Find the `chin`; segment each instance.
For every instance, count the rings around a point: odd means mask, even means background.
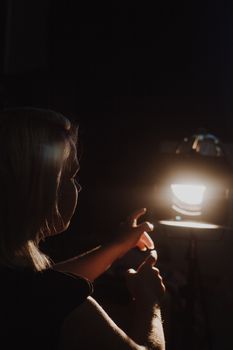
[[[65,231],[69,228],[70,224],[70,221],[64,225],[57,233],[61,233]]]
[[[58,234],[62,233],[68,229],[70,225],[70,221],[65,224],[61,226],[57,226],[55,230],[53,230],[50,234],[50,236],[58,235]]]

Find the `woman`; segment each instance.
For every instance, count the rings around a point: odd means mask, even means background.
[[[0,161],[0,191],[1,195],[0,210],[0,257],[2,296],[1,303],[2,333],[7,344],[6,348],[11,349],[17,342],[17,347],[25,349],[113,349],[164,349],[164,337],[160,314],[159,302],[165,290],[159,271],[153,267],[157,259],[151,254],[136,272],[132,269],[127,272],[127,284],[132,297],[131,309],[132,315],[131,327],[127,330],[120,329],[95,300],[90,295],[92,291],[92,282],[105,271],[117,259],[137,245],[141,249],[153,249],[153,243],[146,231],[153,231],[153,225],[148,222],[137,225],[137,219],[145,213],[145,209],[141,209],[129,218],[127,230],[112,243],[95,249],[71,260],[55,265],[39,249],[40,240],[52,235],[65,231],[69,225],[77,204],[79,186],[76,182],[75,177],[79,169],[79,165],[76,152],[77,136],[77,127],[62,115],[52,111],[27,108],[3,110],[0,116],[0,142],[1,146]]]

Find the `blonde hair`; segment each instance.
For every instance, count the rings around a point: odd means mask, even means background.
[[[0,222],[0,264],[10,266],[29,266],[35,270],[39,271],[51,266],[51,260],[39,250],[39,241],[52,232],[54,228],[54,223],[62,219],[59,210],[58,201],[60,180],[62,173],[72,165],[76,152],[70,152],[76,149],[78,127],[62,115],[54,111],[30,108],[6,109],[0,113]]]

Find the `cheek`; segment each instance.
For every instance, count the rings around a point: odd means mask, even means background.
[[[62,222],[59,217],[56,217],[54,222],[53,223],[49,223],[50,230],[51,231],[46,234],[49,235],[55,235],[60,233],[66,230],[69,226],[72,217],[75,211],[76,205],[77,205],[78,193],[77,189],[74,183],[69,180],[70,181],[64,182],[63,182],[61,187],[60,187],[58,199],[58,210],[61,216],[62,220]]]
[[[79,193],[75,184],[71,184],[73,185],[73,203],[74,211],[77,205],[78,197],[78,193]]]
[[[70,220],[74,213],[77,204],[78,194],[76,187],[73,182],[69,181],[62,189],[60,193],[59,200],[59,210],[64,222],[65,223],[66,223]]]

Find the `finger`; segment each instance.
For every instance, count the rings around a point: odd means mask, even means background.
[[[145,246],[149,249],[154,249],[154,245],[153,241],[149,235],[148,235],[147,231],[153,231],[154,226],[150,223],[148,222],[144,222],[138,226],[131,229],[133,234],[135,238],[135,245],[140,247]]]
[[[152,268],[155,273],[159,276],[160,276],[160,272],[159,269],[153,266]]]
[[[156,260],[154,261],[156,262],[158,257],[157,252],[155,249],[153,250],[151,250],[150,253],[150,257],[151,257]]]
[[[137,225],[137,221],[141,216],[145,214],[146,210],[146,208],[142,208],[138,210],[133,213],[129,216],[128,220],[127,220],[130,226],[135,226]]]
[[[147,232],[143,232],[142,236],[140,238],[138,243],[137,244],[138,247],[138,244],[144,244],[144,246],[145,246],[149,249],[154,249],[154,243],[153,241]]]
[[[156,279],[160,281],[161,284],[163,281],[163,279],[159,272],[159,270],[153,267],[152,266],[152,270],[154,274],[154,275],[156,278]]]
[[[127,270],[126,273],[127,274],[129,275],[136,274],[136,271],[132,268],[131,268]]]
[[[150,237],[145,231],[140,238],[136,245],[141,251],[146,251],[148,249],[154,249],[154,243],[153,241]]]
[[[155,264],[157,260],[157,254],[156,250],[152,250],[145,260],[144,260],[140,266],[139,265],[138,271],[146,269],[149,267],[151,269]]]
[[[157,296],[161,299],[164,294],[166,290],[166,288],[163,282],[163,279],[159,272],[160,271],[156,268],[152,267],[153,268],[149,271],[153,271],[154,273],[154,281],[157,292]],[[153,278],[153,275],[151,275],[151,278]]]
[[[166,287],[162,281],[161,284],[161,286],[164,294],[166,291]]]
[[[161,277],[160,272],[158,268],[152,267],[152,269],[155,273],[156,277],[159,281],[159,283],[163,291],[163,293],[166,289],[165,284],[164,286],[162,275]]]
[[[145,232],[149,232],[153,231],[154,227],[155,226],[151,223],[146,221],[147,222],[144,222],[138,225],[137,227],[133,228],[135,231],[137,235],[137,233],[139,234],[143,234]]]
[[[157,281],[156,282],[160,289],[162,293],[163,294],[166,290],[166,288],[163,282],[163,280],[161,276],[159,275],[160,276],[155,276],[157,277]]]
[[[141,240],[140,239],[136,245],[141,251],[147,251],[148,248],[147,247],[143,241]]]

